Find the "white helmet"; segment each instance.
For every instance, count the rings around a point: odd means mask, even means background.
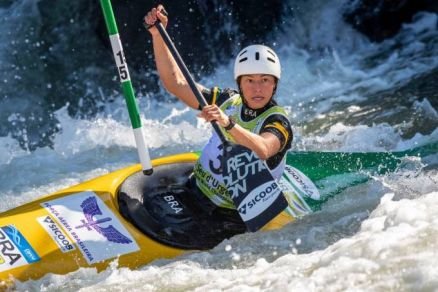
[[[251,74],[267,74],[275,76],[278,79],[280,79],[281,73],[281,67],[279,59],[275,52],[270,48],[266,46],[262,45],[250,45],[240,51],[235,61],[234,68],[234,78],[236,81],[239,76]]]

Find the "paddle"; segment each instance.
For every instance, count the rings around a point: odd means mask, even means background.
[[[143,132],[143,130],[139,112],[126,61],[117,27],[110,0],[101,0],[100,2],[103,12],[110,40],[113,53],[118,71],[130,118],[131,123],[133,130],[137,149],[143,172],[146,175],[151,175],[153,171],[147,146]]]
[[[253,232],[258,230],[274,218],[288,206],[287,202],[282,191],[270,172],[265,162],[259,159],[253,151],[241,145],[235,144],[227,140],[219,126],[216,122],[211,122],[214,130],[221,140],[224,146],[224,150],[222,164],[224,182],[237,209],[248,230]],[[155,24],[160,34],[175,60],[202,108],[208,104],[198,88],[175,46],[161,22],[157,21]],[[145,25],[147,29],[149,25]]]

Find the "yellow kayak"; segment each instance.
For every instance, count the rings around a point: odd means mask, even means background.
[[[152,160],[154,172],[151,176],[143,175],[140,164],[133,165],[49,195],[0,214],[0,288],[10,286],[16,280],[23,281],[40,278],[49,273],[66,274],[82,267],[93,267],[100,271],[106,269],[112,261],[117,260],[119,266],[133,269],[161,258],[172,258],[187,251],[210,249],[225,239],[247,231],[242,222],[234,213],[221,212],[209,207],[210,201],[193,189],[190,177],[195,162],[198,158],[198,153],[185,153]],[[438,143],[405,151],[389,153],[288,152],[286,169],[278,183],[289,203],[289,207],[265,226],[265,230],[279,228],[299,217],[319,209],[323,201],[346,188],[366,181],[372,173],[382,174],[395,170],[405,156],[424,156],[436,153]]]
[[[198,204],[209,203],[193,199],[193,193],[187,183],[198,155],[194,153],[185,153],[152,160],[154,174],[150,177],[143,175],[139,163],[49,195],[11,210],[5,212],[0,215],[0,279],[3,286],[9,285],[16,279],[22,281],[40,278],[49,273],[66,274],[82,267],[94,267],[99,271],[107,268],[112,261],[117,260],[119,266],[133,269],[159,258],[171,258],[190,250],[199,250],[212,248],[226,238],[245,232],[245,228],[239,220],[233,220],[233,216],[224,217],[207,211]],[[277,228],[291,221],[293,217],[284,212],[264,229]],[[198,201],[196,205],[189,201]]]
[[[117,191],[124,180],[131,175],[141,170],[141,165],[134,165],[44,197],[40,199],[1,214],[0,221],[0,279],[5,282],[12,277],[21,281],[32,279],[37,279],[48,273],[66,274],[81,267],[95,267],[100,271],[107,267],[116,257],[120,266],[135,268],[158,258],[172,257],[181,254],[183,250],[163,245],[147,237],[118,213]],[[197,159],[196,154],[182,154],[152,161],[155,166],[173,163],[190,163]]]

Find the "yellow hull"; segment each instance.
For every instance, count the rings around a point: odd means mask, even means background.
[[[119,215],[116,194],[121,183],[130,175],[141,170],[141,165],[134,165],[49,195],[1,214],[0,219],[0,230],[0,279],[4,287],[16,279],[23,281],[40,278],[48,273],[65,274],[76,270],[81,267],[94,267],[99,271],[106,269],[116,257],[112,257],[95,263],[90,264],[84,255],[84,250],[77,246],[72,250],[67,249],[75,240],[58,220],[55,227],[55,232],[50,233],[46,229],[48,225],[54,225],[49,218],[48,224],[41,223],[48,215],[52,219],[58,219],[48,208],[43,206],[48,202],[79,194],[95,194],[113,214],[113,221],[117,219],[124,227],[139,248],[135,251],[119,255],[117,259],[119,266],[128,267],[133,269],[159,258],[171,258],[181,254],[184,250],[168,247],[152,240],[137,230],[134,226]],[[198,157],[195,153],[186,153],[153,160],[153,166],[182,162],[194,162]],[[29,253],[25,246],[20,248],[18,241],[23,238],[31,245],[30,259],[25,259],[25,252]],[[5,228],[8,226],[14,226],[16,230]],[[59,247],[64,243],[64,251]],[[14,232],[16,241],[13,240]],[[6,234],[12,230],[10,235]]]
[[[12,285],[15,280],[25,281],[32,279],[38,279],[49,273],[66,274],[82,267],[92,267],[100,271],[105,269],[116,259],[119,266],[134,269],[160,258],[173,258],[187,251],[183,249],[176,248],[157,242],[140,231],[120,214],[117,197],[118,192],[123,182],[129,177],[141,170],[141,166],[137,164],[111,173],[43,197],[37,200],[0,214],[0,289]],[[198,155],[194,153],[185,153],[152,160],[153,167],[171,164],[193,163],[198,159]],[[262,229],[277,229],[292,221],[297,213],[284,211]]]

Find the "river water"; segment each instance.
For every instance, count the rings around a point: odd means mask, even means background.
[[[16,289],[25,291],[270,291],[438,291],[438,213],[438,154],[421,159],[413,157],[406,158],[404,167],[392,174],[376,176],[366,183],[347,189],[327,202],[321,210],[277,231],[240,235],[224,242],[211,251],[194,253],[170,260],[159,260],[134,271],[114,266],[99,274],[93,269],[82,269],[68,275],[48,275],[39,281],[16,282]],[[283,65],[282,79],[276,98],[287,110],[295,132],[293,151],[395,151],[438,142],[438,16],[433,13],[418,13],[411,23],[405,24],[396,36],[381,43],[372,43],[343,22],[341,16],[343,1],[321,1],[301,5],[301,10],[292,17],[288,11],[284,11],[282,29],[273,35],[271,45],[279,55]],[[43,130],[30,128],[15,135],[4,129],[0,141],[0,211],[11,209],[41,196],[137,162],[135,144],[123,98],[119,91],[105,91],[105,87],[89,87],[91,80],[85,79],[99,73],[98,69],[81,64],[85,75],[78,76],[78,84],[106,97],[111,95],[110,102],[101,102],[97,114],[85,117],[71,114],[68,103],[50,112],[53,117],[42,123],[54,128],[51,143],[31,149],[22,142],[34,135],[46,135]],[[152,157],[201,149],[211,132],[209,125],[196,118],[196,114],[162,91],[158,93],[161,98],[141,87],[138,95],[143,125]],[[19,114],[23,107],[41,105],[39,93],[30,94],[20,82],[40,82],[46,93],[58,80],[39,77],[36,70],[27,70],[21,55],[26,58],[25,43],[34,47],[42,46],[30,38],[11,36],[6,33],[1,36],[0,61],[2,65],[18,62],[16,73],[7,75],[2,71],[1,89],[13,101],[3,104],[0,114],[5,115],[9,125],[30,124],[35,117]],[[10,26],[17,25],[26,17],[39,15],[30,1],[21,0],[0,10],[2,17],[8,17]],[[218,65],[212,75],[202,77],[198,81],[207,86],[233,87],[231,57],[229,62]],[[112,84],[117,81],[115,70],[109,74]],[[16,50],[12,58],[7,53]],[[1,30],[7,31],[7,24]]]

